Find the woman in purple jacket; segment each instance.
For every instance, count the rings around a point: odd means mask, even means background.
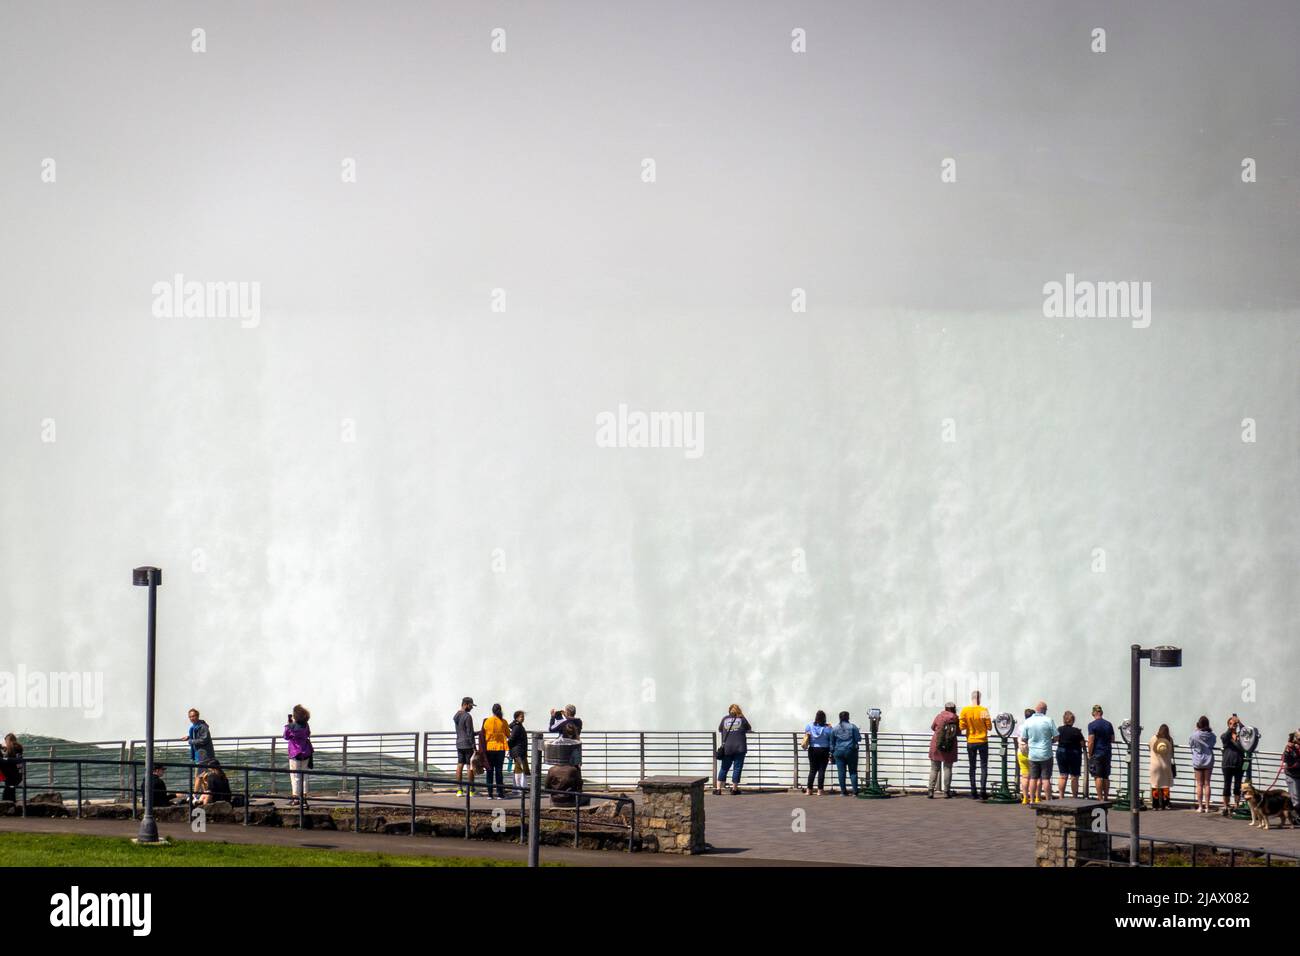
[[[301,705],[294,705],[284,729],[283,738],[288,742],[287,746],[290,770],[294,771],[291,775],[292,795],[290,803],[295,804],[302,800],[305,806],[305,795],[307,788],[305,771],[311,767],[312,763],[313,748],[310,740],[309,711]]]

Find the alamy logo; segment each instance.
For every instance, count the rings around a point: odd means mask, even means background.
[[[1146,329],[1151,324],[1151,282],[1123,281],[1095,282],[1087,280],[1077,280],[1073,273],[1066,273],[1065,282],[1051,281],[1043,286],[1043,316],[1049,318],[1126,318],[1132,320],[1132,328]]]
[[[687,459],[696,459],[702,456],[703,414],[698,412],[631,411],[626,404],[619,404],[617,412],[601,412],[596,417],[596,446],[603,448],[682,448]]]
[[[80,709],[87,718],[97,718],[103,715],[103,672],[58,672],[28,671],[25,665],[20,664],[16,673],[8,671],[0,671],[0,708]]]
[[[147,892],[125,893],[82,893],[77,885],[73,885],[68,893],[55,893],[51,900],[50,926],[65,928],[86,927],[131,927],[134,936],[149,936],[151,929],[151,894]]]
[[[256,328],[260,323],[260,283],[243,281],[186,281],[183,274],[177,273],[171,282],[161,281],[154,283],[151,290],[154,297],[151,313],[158,318],[239,318],[243,328]]]

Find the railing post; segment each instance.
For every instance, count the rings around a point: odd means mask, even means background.
[[[277,778],[275,773],[276,763],[276,757],[277,741],[273,736],[271,739],[271,751],[270,766],[272,771],[270,775],[271,795],[275,796],[277,792]]]
[[[299,830],[305,829],[305,792],[307,788],[304,784],[304,776],[300,770],[298,777],[300,784],[300,790],[298,796],[298,806]],[[290,792],[292,795],[292,778]],[[291,777],[293,772],[291,768]]]
[[[131,766],[132,789],[131,792],[132,816],[132,820],[136,819],[137,809],[138,774],[136,765],[132,761]]]
[[[125,742],[121,742],[119,746],[119,799],[124,800],[126,783],[125,782],[126,773],[125,760],[126,759]]]
[[[579,847],[581,811],[581,802],[579,793],[574,793],[575,819],[574,847],[575,849]]]
[[[410,835],[414,836],[416,832],[416,791],[414,785],[414,781],[412,781],[412,785],[410,789],[410,805],[411,809],[410,830]]]
[[[361,809],[360,800],[360,794],[361,780],[359,775],[355,778],[354,797],[354,832],[360,832],[359,822]]]
[[[792,734],[793,766],[793,788],[797,790],[800,785],[799,750],[799,736],[797,732]]]
[[[417,776],[422,774],[420,760],[420,734],[417,730],[413,737],[413,771]],[[414,789],[417,784],[417,780],[412,779],[412,788]]]
[[[342,765],[341,769],[344,774],[347,774],[348,764],[348,734],[344,733],[342,739],[343,746],[342,753]],[[346,777],[339,777],[341,789],[345,785]]]
[[[646,774],[646,762],[645,733],[640,731],[639,736],[639,760],[640,768],[638,781],[645,778]]]
[[[471,800],[472,786],[467,786],[465,790],[464,836],[466,840],[470,839],[471,831]]]
[[[47,784],[52,789],[54,785],[54,766],[53,762],[55,749],[53,745],[48,746],[48,756],[51,762],[47,764]]]
[[[244,778],[244,804],[243,825],[248,826],[250,822],[251,788],[250,783],[250,771],[246,765],[243,772]]]

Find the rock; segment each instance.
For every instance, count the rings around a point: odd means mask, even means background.
[[[108,803],[110,804],[85,804],[82,808],[82,817],[90,819],[129,819],[133,817],[132,808],[129,804]]]
[[[27,803],[29,807],[33,804],[51,804],[62,805],[63,801],[61,792],[48,792],[29,793],[27,797]]]

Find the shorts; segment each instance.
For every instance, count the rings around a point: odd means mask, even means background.
[[[1053,763],[1051,757],[1043,760],[1030,760],[1030,767],[1029,780],[1041,779],[1050,781]]]
[[[1057,749],[1057,762],[1061,776],[1080,776],[1082,763],[1082,751],[1076,750],[1071,751]]]
[[[473,746],[466,748],[457,747],[458,761],[459,764],[470,764],[475,750]]]
[[[1092,777],[1102,779],[1109,779],[1111,770],[1111,758],[1109,754],[1104,756],[1095,755],[1089,759],[1089,772]]]

